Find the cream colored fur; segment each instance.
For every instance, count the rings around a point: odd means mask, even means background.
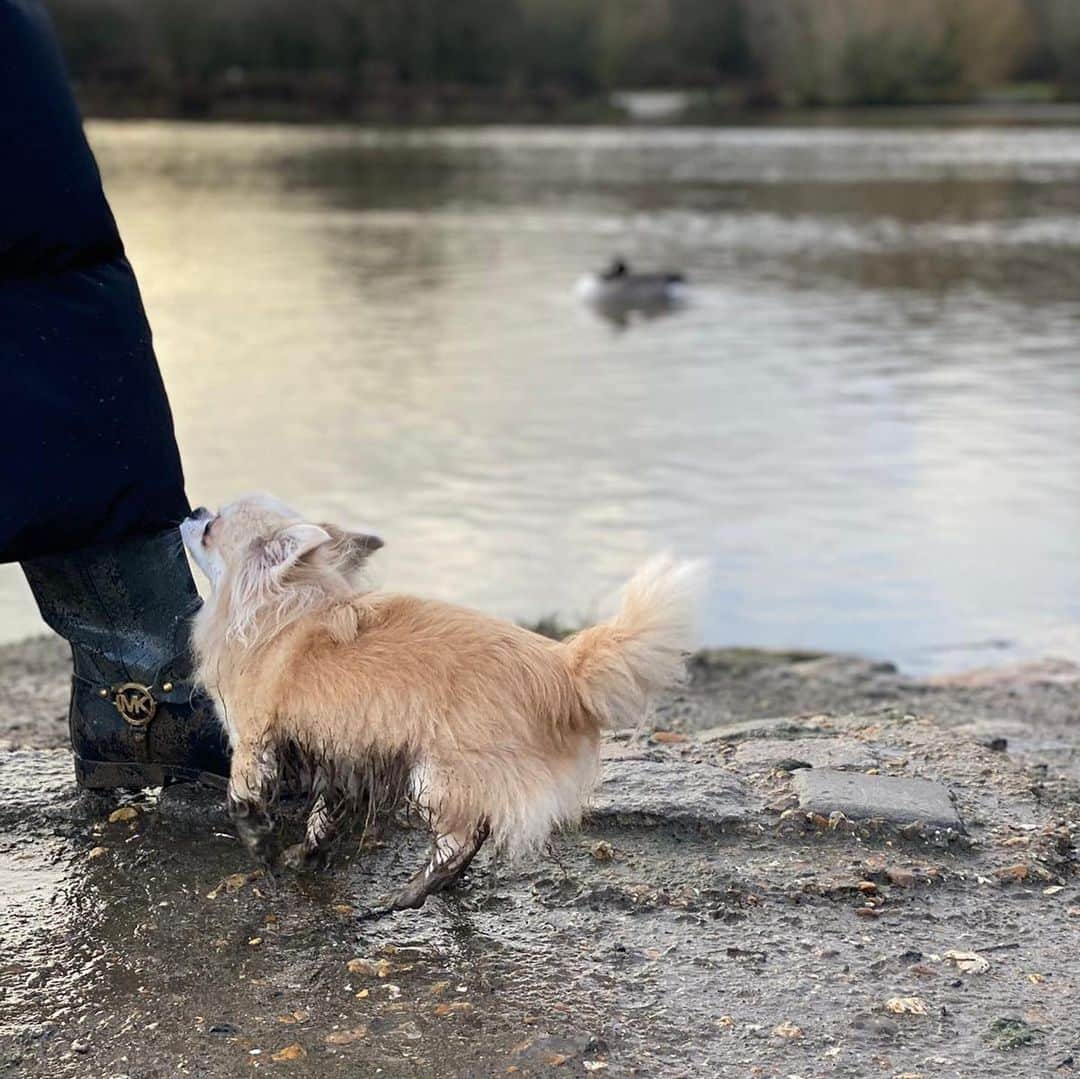
[[[601,728],[639,723],[652,695],[682,677],[685,651],[692,645],[692,609],[700,574],[696,565],[655,557],[625,587],[619,612],[610,620],[557,643],[508,622],[441,602],[358,588],[355,575],[379,541],[303,521],[291,510],[265,498],[247,498],[225,508],[205,526],[202,516],[184,523],[185,543],[213,583],[213,593],[194,621],[199,680],[214,694],[234,749],[230,798],[256,801],[275,748],[292,742],[316,758],[347,764],[402,754],[411,770],[413,800],[429,817],[435,834],[460,843],[484,821],[501,850],[515,856],[543,844],[553,828],[577,821],[597,772]]]

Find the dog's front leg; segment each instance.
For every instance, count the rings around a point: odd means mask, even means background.
[[[282,856],[282,863],[296,869],[303,869],[323,864],[328,859],[330,847],[338,831],[338,821],[331,803],[332,793],[326,784],[317,776],[314,788],[316,793],[307,818],[303,840],[286,849]]]
[[[227,800],[229,813],[238,834],[255,859],[269,866],[273,860],[274,823],[271,810],[276,799],[279,774],[277,756],[272,746],[264,743],[241,743],[234,748]]]

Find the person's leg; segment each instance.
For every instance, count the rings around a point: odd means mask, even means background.
[[[102,189],[49,23],[38,0],[0,0],[0,368],[5,382],[0,397],[0,562],[20,561],[46,622],[72,644],[75,665],[70,721],[80,783],[89,787],[138,786],[176,779],[227,776],[227,751],[211,708],[193,693],[187,649],[187,621],[198,602],[176,527],[189,509],[169,410],[138,288]]]

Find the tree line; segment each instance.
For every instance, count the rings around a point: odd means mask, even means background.
[[[1070,97],[1080,85],[1080,0],[701,0],[48,0],[76,83],[94,100],[124,100],[132,110],[210,112],[220,100],[310,103],[321,112],[355,113],[372,101],[460,100],[573,102],[601,98],[614,88],[682,87],[725,91],[733,104],[836,105],[968,100],[1007,80],[1037,80]]]

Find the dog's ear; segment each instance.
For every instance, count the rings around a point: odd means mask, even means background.
[[[257,540],[252,543],[249,554],[234,577],[231,594],[232,623],[226,634],[245,645],[256,635],[255,627],[258,613],[268,599],[276,596],[280,602],[287,575],[301,560],[331,543],[331,537],[327,531],[314,524],[299,522],[282,529],[268,539]]]
[[[271,538],[256,545],[255,558],[260,569],[275,575],[279,575],[295,565],[301,558],[326,544],[331,543],[333,538],[327,530],[317,525],[300,521],[281,530]]]
[[[328,523],[323,523],[319,527],[327,533],[332,543],[326,550],[327,557],[336,562],[346,572],[352,572],[360,569],[371,555],[384,546],[383,539],[371,534],[347,531]]]

